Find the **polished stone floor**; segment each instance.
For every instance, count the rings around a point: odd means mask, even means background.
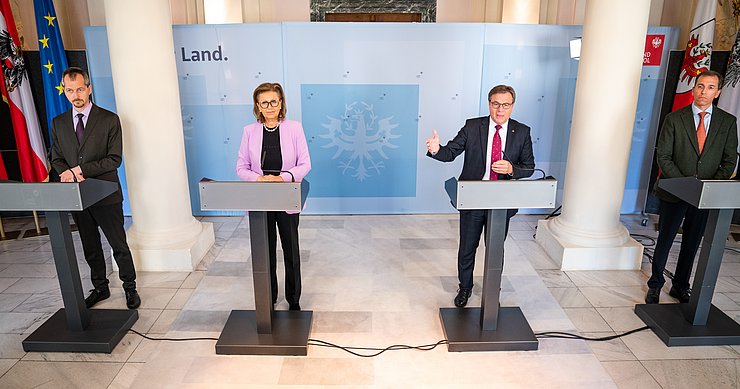
[[[430,351],[390,351],[374,358],[359,358],[337,349],[309,346],[308,357],[222,356],[214,354],[214,341],[171,342],[146,340],[130,332],[111,354],[24,353],[20,342],[62,305],[48,237],[0,242],[0,388],[192,388],[299,386],[304,387],[400,387],[675,388],[734,388],[740,385],[740,346],[667,347],[648,330],[606,342],[542,338],[537,351],[468,353],[449,353],[444,345]],[[303,281],[302,308],[315,312],[310,337],[346,346],[381,347],[396,344],[421,345],[435,343],[444,337],[437,309],[451,306],[456,287],[457,215],[374,216],[302,216],[300,226]],[[642,271],[560,271],[532,239],[539,216],[515,216],[505,247],[506,255],[501,306],[520,306],[534,331],[567,331],[589,336],[607,336],[643,326],[632,309],[645,298],[648,263],[646,259]],[[231,309],[254,309],[247,219],[239,217],[204,218],[214,224],[217,242],[195,272],[139,272],[138,282],[142,303],[134,329],[154,337],[217,337]],[[740,254],[727,250],[713,303],[738,321],[740,317]],[[123,294],[116,273],[112,273],[112,298],[100,304],[99,308],[125,308]],[[642,228],[639,216],[625,216],[622,220],[632,233],[654,236],[653,222]],[[479,252],[472,306],[480,304],[483,249]],[[31,220],[13,219],[3,221],[7,230],[31,228]],[[87,265],[79,262],[85,290],[89,289]],[[287,309],[279,276],[281,288],[277,309]],[[667,295],[668,283],[661,298],[665,303],[674,301]],[[81,250],[77,233],[73,233],[79,259]],[[740,244],[730,239],[727,247],[739,248]]]

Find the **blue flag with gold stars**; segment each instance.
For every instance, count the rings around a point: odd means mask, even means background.
[[[57,20],[52,0],[34,0],[34,6],[39,44],[40,62],[42,67],[41,71],[43,80],[47,122],[50,140],[52,119],[70,109],[71,105],[65,96],[61,85],[62,81],[61,77],[63,72],[67,67],[67,59],[60,33],[58,20]]]

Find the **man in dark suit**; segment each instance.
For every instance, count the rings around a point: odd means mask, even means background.
[[[723,77],[715,71],[706,71],[698,76],[692,89],[693,103],[666,116],[657,144],[657,160],[660,170],[660,178],[695,177],[702,179],[724,180],[730,178],[736,164],[736,152],[738,143],[736,117],[712,105],[713,100],[719,96]],[[660,189],[656,182],[655,191],[661,201],[659,212],[659,233],[654,253],[651,276],[647,283],[648,291],[645,300],[648,304],[659,304],[660,291],[665,282],[663,274],[671,246],[683,219],[683,235],[675,273],[669,295],[677,299],[682,303],[687,303],[690,298],[690,286],[689,282],[694,260],[706,225],[708,214],[707,210],[700,210]]]
[[[117,115],[91,103],[90,98],[92,91],[88,74],[83,69],[72,67],[63,72],[62,78],[64,93],[73,106],[72,109],[54,118],[52,125],[52,165],[59,175],[61,182],[77,182],[92,178],[119,183],[118,190],[104,199],[83,211],[72,213],[80,235],[86,260],[90,267],[91,279],[94,288],[85,300],[88,308],[109,297],[110,293],[105,260],[98,228],[101,228],[113,250],[113,254],[119,269],[119,276],[122,281],[128,309],[137,309],[141,301],[136,289],[136,276],[132,256],[126,240],[122,207],[123,198],[117,172],[122,160],[122,137],[120,121]]]
[[[497,85],[488,94],[490,116],[468,119],[463,127],[454,138],[445,145],[441,147],[437,132],[433,130],[433,137],[426,140],[428,151],[427,156],[443,162],[451,162],[461,153],[465,152],[463,168],[458,180],[504,180],[528,177],[532,175],[535,164],[529,127],[510,118],[516,96],[514,88],[504,85]],[[479,241],[486,222],[486,210],[461,210],[460,215],[460,243],[458,253],[458,270],[459,288],[453,303],[458,307],[465,307],[472,292],[475,256]],[[509,219],[517,212],[516,208],[507,211],[506,233],[508,233]]]

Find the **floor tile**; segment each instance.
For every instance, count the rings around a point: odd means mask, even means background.
[[[644,361],[643,364],[648,372],[651,374],[660,385],[666,388],[716,388],[728,388],[737,387],[738,383],[738,373],[735,360],[729,359],[701,360],[692,359],[688,360],[652,361]]]
[[[660,389],[662,388],[639,361],[604,361],[602,364],[619,388],[633,388]]]
[[[78,388],[82,389],[107,387],[112,381],[122,367],[122,363],[113,363],[91,362],[85,363],[65,362],[19,361],[4,375],[0,379],[0,387],[14,388],[19,387],[38,387],[43,385],[47,387]]]

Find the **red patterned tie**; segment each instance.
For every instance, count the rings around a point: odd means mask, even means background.
[[[502,144],[500,135],[498,131],[502,128],[501,125],[496,124],[495,128],[496,130],[493,138],[491,158],[490,176],[489,177],[490,180],[498,180],[498,174],[494,172],[493,167],[492,168],[493,163],[501,159],[502,149]]]

